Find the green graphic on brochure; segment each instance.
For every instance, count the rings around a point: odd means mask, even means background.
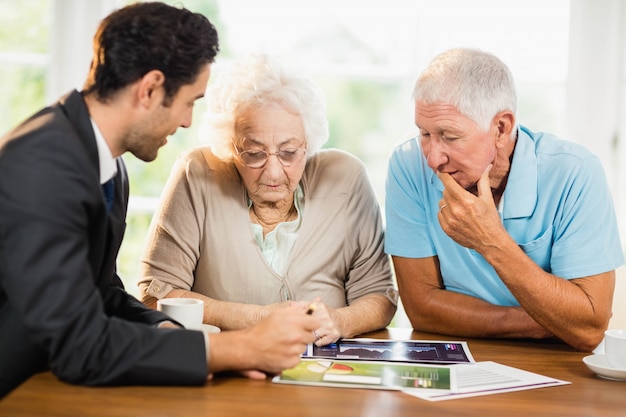
[[[280,377],[276,377],[276,382],[334,386],[393,389],[416,388],[451,389],[451,370],[447,367],[443,367],[402,363],[384,363],[380,362],[329,360],[319,359],[304,359],[296,367],[283,371]]]

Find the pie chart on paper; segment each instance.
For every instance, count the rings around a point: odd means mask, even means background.
[[[337,374],[348,374],[355,370],[351,367],[343,364],[335,363],[331,361],[317,361],[307,366],[307,369],[312,372],[318,373]]]

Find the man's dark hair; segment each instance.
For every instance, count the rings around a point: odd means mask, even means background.
[[[93,57],[88,78],[84,88],[83,94],[95,93],[99,101],[106,101],[120,90],[139,79],[152,70],[160,70],[164,75],[165,105],[173,98],[181,86],[194,83],[202,67],[208,63],[213,63],[219,48],[217,31],[205,16],[158,2],[144,2],[124,7],[107,16],[101,23],[94,37],[93,44]]]

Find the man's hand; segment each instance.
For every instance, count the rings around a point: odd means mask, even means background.
[[[444,232],[460,245],[481,252],[485,247],[495,246],[499,235],[506,233],[499,216],[493,198],[490,186],[489,173],[493,166],[489,165],[480,178],[477,184],[478,195],[476,196],[461,187],[449,174],[438,172],[437,175],[445,187],[439,205],[438,219]]]
[[[297,365],[308,344],[315,341],[314,331],[320,327],[320,321],[312,315],[306,314],[306,306],[302,302],[276,309],[270,313],[268,317],[251,327],[242,330],[226,331],[211,335],[208,361],[211,372],[215,373],[225,371],[239,371],[251,378],[256,379],[263,378],[268,374],[276,374],[285,369],[291,368]]]

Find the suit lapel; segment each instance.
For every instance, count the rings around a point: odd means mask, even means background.
[[[88,155],[91,164],[94,168],[97,178],[99,178],[99,159],[95,135],[92,127],[89,113],[82,95],[78,91],[74,90],[60,99],[59,103],[63,111],[76,131],[79,139]]]
[[[108,285],[115,272],[116,259],[124,233],[126,210],[128,195],[126,170],[121,157],[117,159],[118,173],[115,179],[115,200],[110,213],[107,217],[104,201],[102,203],[101,233],[97,240],[95,249],[100,255],[100,267],[95,270],[99,286],[104,284]],[[99,159],[96,141],[88,110],[82,96],[78,91],[74,90],[60,100],[59,105],[76,131],[79,139],[89,159],[90,164],[93,168],[94,180],[94,187],[98,187],[99,194],[102,195],[99,179]]]

